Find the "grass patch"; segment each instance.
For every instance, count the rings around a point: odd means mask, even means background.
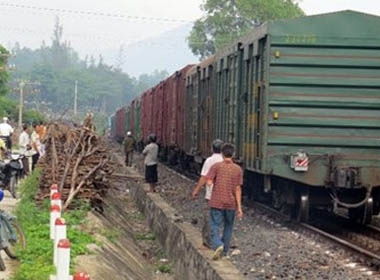
[[[136,233],[135,235],[135,239],[138,240],[148,240],[152,241],[156,240],[156,237],[154,233],[148,232],[146,233]]]
[[[144,215],[140,212],[139,211],[135,211],[127,214],[129,215],[127,216],[129,220],[134,221],[144,221],[145,219]]]
[[[107,238],[110,242],[115,243],[117,243],[116,242],[120,235],[120,231],[117,229],[102,229],[100,233],[102,235]]]
[[[165,264],[162,263],[157,265],[157,270],[161,272],[162,273],[170,273],[168,274],[172,273],[172,264],[169,263]]]
[[[53,245],[50,239],[50,230],[49,226],[50,212],[49,208],[50,202],[47,200],[43,202],[42,206],[37,206],[35,202],[35,196],[39,187],[40,170],[37,169],[21,183],[20,188],[21,196],[21,200],[18,204],[15,213],[23,228],[27,241],[27,248],[24,250],[19,250],[18,255],[21,263],[19,269],[11,280],[34,280],[49,279],[49,274],[55,274],[55,268],[52,263],[53,261]],[[84,222],[88,208],[82,202],[81,206],[74,211],[67,212],[63,216],[68,224],[67,229],[67,235],[71,243],[71,261],[78,255],[88,253],[87,245],[94,242],[94,238],[90,235],[78,229],[78,225]],[[73,260],[70,265],[74,265]]]

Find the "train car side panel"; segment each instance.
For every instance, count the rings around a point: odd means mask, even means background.
[[[186,81],[185,121],[186,119],[184,145],[186,153],[194,158],[194,159],[198,164],[202,163],[205,157],[209,156],[211,152],[210,147],[211,143],[215,136],[214,131],[215,120],[214,113],[214,107],[215,93],[213,80],[214,76],[214,65],[215,57],[212,56],[199,64],[193,67],[187,72]]]
[[[153,96],[153,89],[149,89],[148,91],[144,92],[141,98],[141,130],[143,141],[146,141],[147,138],[150,133],[152,133],[153,129],[153,118],[152,120],[153,112],[152,104]]]
[[[171,143],[174,143],[180,150],[184,151],[184,133],[185,125],[187,128],[188,122],[185,118],[185,106],[186,84],[185,86],[186,78],[186,72],[194,65],[188,65],[176,73],[175,74],[175,78],[173,86],[173,92],[175,92],[175,101],[173,118],[175,123],[172,127],[174,131],[171,134]]]
[[[271,39],[269,91],[267,103],[268,113],[267,139],[268,149],[268,156],[266,172],[315,186],[343,186],[380,186],[380,132],[380,72],[379,45],[375,46],[374,42],[380,42],[380,33],[374,30],[380,23],[380,18],[348,11],[340,13],[305,18],[298,21],[290,21],[286,24],[273,23],[270,30]],[[307,153],[309,163],[305,162],[304,171],[295,171],[298,166],[292,166],[292,159],[298,153]],[[309,36],[300,36],[306,28]],[[327,30],[323,29],[327,23],[331,27]],[[359,30],[356,23],[363,28]]]
[[[131,106],[126,107],[126,115],[125,126],[125,130],[126,132],[131,130],[131,113],[133,104],[129,105]]]
[[[126,109],[127,108],[123,107],[116,111],[115,116],[115,137],[116,141],[121,142],[122,142],[124,138],[126,133],[125,129],[126,115]]]
[[[198,112],[197,108],[198,100],[198,85],[197,66],[194,66],[188,71],[186,81],[185,114],[186,125],[185,134],[184,144],[185,152],[188,156],[195,156],[197,152],[198,142]]]

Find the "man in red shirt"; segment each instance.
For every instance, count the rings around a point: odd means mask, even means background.
[[[211,198],[209,202],[210,212],[211,244],[214,251],[213,260],[217,260],[220,259],[221,255],[227,255],[228,250],[229,250],[236,210],[239,219],[243,217],[241,202],[241,196],[242,194],[241,187],[243,183],[243,172],[240,166],[234,163],[232,159],[234,152],[234,145],[227,143],[222,146],[223,162],[217,163],[213,165],[207,175],[207,184],[213,184],[213,190]],[[222,237],[219,235],[219,230],[223,223],[224,227]]]

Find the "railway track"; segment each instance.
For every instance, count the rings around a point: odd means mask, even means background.
[[[305,230],[329,240],[347,249],[355,255],[357,260],[364,265],[369,267],[375,274],[380,276],[380,228],[372,225],[365,225],[353,224],[345,215],[333,215],[321,210],[317,211],[317,215],[312,215],[310,223],[292,223],[293,226],[298,226]],[[264,204],[255,201],[254,205],[281,218],[283,220],[288,220],[290,217]],[[183,174],[177,169],[165,165],[166,169],[174,174],[195,182],[196,176],[189,172]]]
[[[313,217],[309,223],[303,223],[302,226],[310,229],[335,241],[343,246],[359,253],[370,261],[370,264],[374,266],[378,269],[380,268],[380,228],[370,225],[364,226],[362,225],[354,224],[344,216],[330,215],[326,213],[319,213]]]
[[[372,225],[362,226],[364,225],[353,224],[345,215],[333,215],[321,210],[317,212],[317,215],[312,215],[310,223],[292,223],[292,226],[298,227],[313,234],[316,234],[349,250],[354,258],[361,264],[369,268],[373,274],[371,274],[380,276],[380,228]],[[254,202],[254,205],[281,218],[283,220],[289,220],[288,216],[266,205],[259,202]],[[167,169],[171,172],[193,182],[195,175],[189,176],[188,174],[182,175],[179,170],[166,166]]]
[[[380,228],[370,225],[366,226],[358,225],[354,225],[346,218],[342,216],[336,216],[326,213],[322,214],[317,217],[313,216],[310,223],[291,223],[290,228],[296,229],[297,228],[307,233],[319,236],[344,248],[349,251],[353,259],[360,265],[369,268],[365,271],[372,276],[376,276],[380,277]],[[284,220],[288,219],[288,216],[264,204],[258,202],[254,202],[255,206]]]

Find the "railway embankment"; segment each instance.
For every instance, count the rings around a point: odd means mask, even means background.
[[[263,279],[352,279],[359,280],[378,279],[377,273],[370,267],[357,260],[356,256],[347,251],[343,248],[316,235],[305,234],[303,230],[299,229],[291,222],[284,221],[283,217],[278,216],[260,208],[246,200],[243,206],[244,218],[235,222],[231,251],[230,249],[229,260],[240,272],[246,280]],[[159,181],[156,194],[148,194],[149,198],[159,196],[174,209],[174,219],[177,225],[183,224],[192,225],[200,232],[202,225],[204,203],[202,199],[192,200],[191,193],[195,185],[196,181],[174,171],[159,163],[158,169]],[[137,172],[144,173],[143,157],[136,153],[134,162]],[[148,208],[149,202],[145,202],[144,207]],[[201,250],[201,252],[206,251],[206,259],[208,250]],[[176,245],[175,241],[169,241]]]
[[[134,279],[139,280],[156,279],[169,280],[173,277],[169,274],[159,272],[159,263],[160,247],[154,239],[148,227],[142,214],[138,212],[135,205],[128,196],[122,195],[118,190],[112,190],[108,194],[104,204],[104,213],[92,212],[88,214],[88,221],[84,229],[94,235],[99,242],[90,246],[92,254],[80,256],[76,259],[77,270],[85,271],[91,275],[91,279],[97,280],[112,279]],[[149,236],[152,238],[141,238]]]

